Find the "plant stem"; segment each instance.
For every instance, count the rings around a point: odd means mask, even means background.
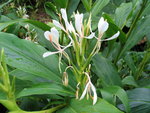
[[[139,12],[136,17],[133,21],[133,22],[126,36],[128,38],[129,38],[129,37],[137,23],[144,9],[147,2],[147,0],[144,0],[142,4],[142,6],[140,10],[139,11]],[[122,49],[120,49],[118,53],[119,53],[117,56],[117,57],[114,63],[116,64],[118,60],[124,53],[122,53]],[[122,48],[124,46],[123,44]],[[128,39],[128,40],[129,40],[130,39]]]
[[[140,8],[139,12],[133,22],[133,23],[130,28],[128,33],[127,34],[127,39],[129,37],[135,26],[137,22],[143,11],[145,7],[147,1],[146,0],[144,1],[143,2],[141,9]]]
[[[61,104],[63,105],[59,105],[53,108],[47,109],[48,110],[36,111],[26,111],[20,110],[8,112],[11,113],[52,113],[61,108],[65,106],[67,104]]]
[[[135,78],[137,81],[142,74],[142,70],[143,72],[144,67],[149,60],[150,58],[150,51],[149,53],[150,49],[149,48],[149,52],[148,50],[147,52],[144,56],[144,57],[142,61],[139,65],[135,75]]]

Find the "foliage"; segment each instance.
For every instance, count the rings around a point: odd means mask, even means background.
[[[17,0],[1,2],[0,29],[0,103],[4,105],[9,111],[11,113],[26,113],[35,111],[35,113],[53,112],[64,113],[76,112],[95,113],[120,113],[124,112],[131,113],[146,113],[150,112],[150,97],[149,99],[150,91],[150,42],[149,38],[150,24],[150,1],[146,0],[81,0],[55,0],[49,1],[47,0],[41,1],[33,0],[35,1],[27,0],[25,1]],[[26,12],[25,13],[19,12],[20,16],[17,15],[17,11],[18,5],[28,10],[25,11],[40,10],[43,6],[46,14],[53,20],[47,24],[34,20],[24,18],[24,15],[29,14],[30,19],[30,13]],[[103,17],[105,22],[109,24],[109,29],[100,36],[100,31],[97,27],[99,23],[100,17]],[[52,33],[54,26],[59,35],[59,44],[52,40],[50,36],[47,41],[45,33]],[[80,33],[80,26],[77,30],[76,23],[77,25],[76,18],[73,17],[79,13],[80,17],[83,12],[83,22]],[[67,21],[65,21],[62,12],[62,8],[65,8],[67,12]],[[116,32],[120,33],[118,37],[110,40]],[[33,101],[35,106],[32,109],[31,106]],[[56,23],[56,21],[60,23],[61,27]],[[65,51],[60,52],[60,48]],[[75,25],[75,29],[69,29],[72,27],[74,28]],[[42,57],[46,54],[46,58]],[[97,103],[93,101],[97,99]],[[59,54],[54,54],[55,51]],[[67,49],[65,47],[69,45]]]

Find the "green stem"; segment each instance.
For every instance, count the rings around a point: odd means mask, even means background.
[[[139,12],[133,22],[126,36],[128,39],[129,37],[137,23],[137,22],[139,19],[144,9],[147,2],[147,0],[144,0],[141,8],[139,11]],[[118,51],[119,55],[118,53],[117,57],[115,61],[115,65],[116,64],[119,58],[123,55],[122,50],[121,48],[119,52]]]
[[[91,59],[95,54],[95,52],[99,43],[98,41],[97,41],[95,46],[91,53],[87,59],[81,70],[82,71],[88,66],[91,60]]]
[[[142,61],[139,65],[135,75],[135,78],[137,81],[142,74],[142,70],[143,72],[144,67],[149,60],[150,58],[150,51],[149,53],[150,50],[149,48],[149,52],[148,50],[144,57]]]
[[[63,105],[59,105],[53,108],[47,109],[48,110],[36,111],[26,111],[20,110],[8,112],[11,113],[52,113],[61,108],[65,106],[67,104],[61,104]]]
[[[0,100],[0,103],[6,107],[9,111],[20,111],[21,110],[16,103],[14,99],[10,100],[10,99],[6,100]]]
[[[75,34],[73,32],[72,34],[73,36],[72,37],[74,41],[74,49],[76,54],[76,58],[78,66],[80,66],[80,50],[77,38]]]
[[[139,19],[139,18],[141,15],[145,7],[147,1],[145,0],[142,5],[141,10],[140,8],[139,12],[133,22],[133,23],[130,28],[128,33],[127,34],[127,39],[129,37],[134,28],[136,24]]]

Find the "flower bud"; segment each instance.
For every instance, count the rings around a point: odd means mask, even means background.
[[[63,78],[62,79],[63,85],[68,86],[68,76],[67,72],[64,72],[63,74]]]

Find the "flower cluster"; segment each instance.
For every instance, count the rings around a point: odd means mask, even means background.
[[[58,51],[54,52],[47,52],[43,54],[43,57],[47,57],[47,56],[59,53],[61,53],[67,48],[71,46],[72,46],[73,40],[70,34],[73,33],[79,37],[81,38],[85,38],[90,39],[94,38],[94,37],[98,39],[98,41],[105,41],[112,40],[118,37],[120,33],[119,31],[111,37],[107,39],[101,40],[101,38],[103,35],[106,30],[107,32],[107,30],[109,26],[108,22],[102,17],[100,19],[98,25],[98,37],[96,37],[94,32],[92,32],[91,27],[91,18],[89,18],[89,22],[88,23],[90,30],[90,34],[88,36],[84,36],[85,32],[84,34],[83,18],[83,14],[79,14],[79,12],[78,12],[74,15],[75,19],[75,29],[71,21],[69,23],[67,16],[66,9],[61,9],[61,14],[65,24],[65,26],[59,22],[55,20],[53,20],[53,24],[57,27],[64,31],[68,36],[69,39],[70,37],[71,43],[69,45],[65,46],[66,47],[60,45],[59,42],[59,33],[57,29],[55,27],[51,28],[51,30],[50,31],[46,31],[44,34],[45,38],[50,41],[53,45]]]
[[[59,43],[59,37],[60,39],[59,32],[55,27],[54,27],[49,30],[51,31],[46,31],[44,34],[45,38],[50,41],[53,46],[58,50],[54,52],[45,52],[42,57],[46,57],[55,54],[59,53],[65,55],[66,53],[67,52],[63,51],[69,47],[73,46],[75,53],[76,58],[78,67],[72,67],[77,69],[75,71],[81,76],[76,76],[78,77],[83,76],[81,75],[87,76],[87,81],[88,81],[84,87],[85,87],[84,90],[81,95],[80,100],[84,98],[87,93],[88,96],[88,93],[93,100],[93,104],[95,104],[97,100],[97,95],[95,86],[92,83],[89,75],[86,71],[87,64],[88,66],[90,62],[89,61],[94,54],[97,53],[94,51],[99,51],[100,47],[99,45],[101,41],[105,41],[112,40],[118,37],[120,33],[119,31],[111,37],[103,40],[102,39],[103,34],[107,31],[109,27],[109,23],[102,17],[100,19],[98,23],[98,36],[95,35],[95,32],[92,31],[91,26],[91,15],[89,18],[87,22],[87,24],[83,24],[83,14],[80,14],[78,11],[75,15],[74,13],[74,20],[75,18],[74,26],[72,22],[73,21],[68,21],[66,10],[67,9],[61,9],[61,16],[63,20],[63,22],[61,22],[54,20],[53,19],[53,24],[58,28],[60,29],[66,34],[70,41],[68,45],[66,46],[64,46]],[[87,59],[85,60],[84,54],[86,43],[82,40],[87,39],[93,39],[91,38],[96,38],[97,40],[97,42],[91,53]],[[64,81],[63,79],[63,84],[67,85],[68,83],[67,75],[65,71]],[[78,79],[77,92],[77,96],[79,91],[80,90],[79,85],[81,81],[80,80],[82,79]],[[78,69],[79,68],[80,68],[79,71],[78,71]],[[63,25],[62,23],[63,23],[65,24]],[[79,72],[81,71],[82,69],[82,72]],[[75,66],[77,65],[72,65]],[[85,67],[84,65],[85,63]],[[76,97],[78,98],[78,96]]]

